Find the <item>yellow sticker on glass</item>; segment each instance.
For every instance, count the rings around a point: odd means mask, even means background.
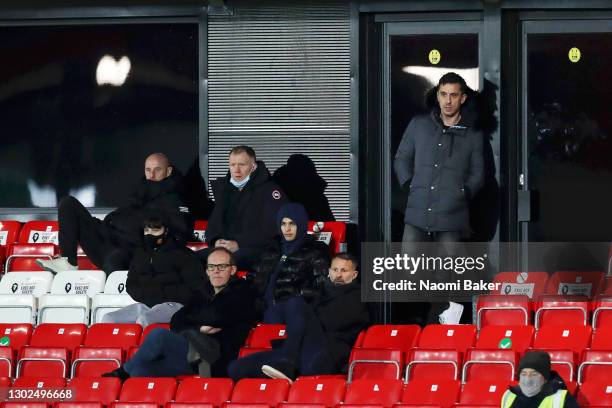
[[[581,58],[581,53],[580,49],[576,47],[572,47],[569,51],[568,53],[568,57],[571,62],[573,63],[577,63]]]
[[[441,55],[439,51],[436,49],[432,49],[429,53],[428,57],[431,64],[435,65],[439,63],[441,59]]]

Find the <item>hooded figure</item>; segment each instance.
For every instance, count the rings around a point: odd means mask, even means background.
[[[578,408],[578,404],[571,394],[567,391],[565,383],[555,371],[551,371],[551,362],[549,353],[541,351],[534,351],[532,352],[527,352],[519,362],[519,385],[511,387],[506,391],[502,398],[501,408],[544,408],[548,407],[557,408]]]

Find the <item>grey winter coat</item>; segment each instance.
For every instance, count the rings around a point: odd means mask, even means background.
[[[401,186],[409,191],[407,206],[404,219],[405,223],[430,231],[468,231],[469,225],[468,200],[476,194],[483,185],[484,175],[483,134],[472,127],[462,119],[456,126],[444,127],[439,116],[439,109],[433,109],[430,113],[414,117],[405,130],[394,160],[394,170]]]

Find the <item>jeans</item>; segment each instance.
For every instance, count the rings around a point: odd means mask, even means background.
[[[125,371],[133,377],[174,377],[180,375],[190,375],[196,373],[187,360],[187,355],[189,348],[188,341],[181,335],[162,328],[156,328],[151,331],[132,358],[124,364]]]

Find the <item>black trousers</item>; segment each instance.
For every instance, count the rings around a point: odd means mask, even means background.
[[[84,252],[97,267],[103,270],[108,274],[116,270],[124,270],[128,269],[132,251],[128,248],[121,248],[111,241],[112,230],[100,220],[92,216],[89,212],[78,200],[71,196],[67,196],[61,200],[58,209],[59,235],[59,242],[61,254],[66,257],[71,264],[77,265],[77,248],[79,243]]]

